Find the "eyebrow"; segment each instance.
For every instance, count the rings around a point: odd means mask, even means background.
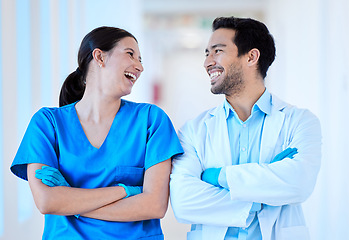
[[[131,53],[135,53],[134,49],[130,48],[125,48],[125,50],[129,50],[133,52]],[[139,61],[142,61],[141,57],[139,55]]]
[[[214,49],[218,47],[226,47],[226,44],[214,44],[216,45],[212,45],[210,48],[210,49]],[[206,47],[205,52],[206,53],[210,52],[209,51]]]

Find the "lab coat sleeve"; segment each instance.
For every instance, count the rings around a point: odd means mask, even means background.
[[[321,151],[321,132],[319,120],[313,114],[306,110],[295,110],[290,113],[286,113],[286,117],[279,137],[284,139],[279,139],[274,147],[272,156],[268,161],[270,162],[274,156],[283,150],[289,147],[294,147],[298,149],[298,154],[295,155],[293,159],[287,158],[277,162],[268,164],[264,163],[260,164],[254,163],[240,165],[228,166],[226,171],[228,183],[232,200],[257,202],[275,206],[304,202],[310,195],[314,188],[320,167]],[[273,131],[273,129],[265,129],[265,131]]]
[[[215,187],[205,182],[201,181],[202,164],[196,152],[195,145],[191,139],[194,130],[187,124],[179,132],[179,138],[185,153],[174,159],[170,184],[170,194],[172,207],[175,215],[178,221],[184,223],[213,225],[220,226],[225,226],[246,227],[246,221],[253,203],[236,200],[231,200],[229,192],[227,189]]]

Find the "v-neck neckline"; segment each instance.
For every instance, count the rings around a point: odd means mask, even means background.
[[[90,141],[87,136],[84,130],[81,122],[78,115],[77,111],[75,107],[78,102],[78,101],[74,103],[73,108],[74,113],[75,117],[76,125],[78,125],[78,126],[80,133],[83,137],[82,137],[88,146],[93,149],[97,151],[101,149],[106,143],[111,131],[113,131],[113,127],[115,124],[116,120],[120,114],[119,114],[121,110],[123,105],[124,105],[124,102],[121,98],[120,106],[117,113],[115,115],[111,125],[102,143],[99,148],[95,147]]]

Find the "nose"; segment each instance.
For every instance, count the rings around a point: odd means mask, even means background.
[[[210,53],[208,56],[207,54],[206,60],[205,58],[204,65],[205,69],[206,69],[210,67],[215,65],[216,63],[212,55]]]
[[[137,71],[142,72],[143,72],[144,69],[142,64],[143,63],[139,62],[135,65],[137,66],[135,67]]]

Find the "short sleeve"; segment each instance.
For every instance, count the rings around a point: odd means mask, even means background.
[[[51,112],[46,108],[42,108],[36,113],[35,113],[30,122],[22,140],[13,162],[10,169],[17,176],[22,179],[27,180],[27,164],[32,163],[40,163],[48,165],[54,167],[58,168],[58,162],[56,142],[56,137],[54,125],[54,119]]]
[[[148,169],[149,167],[183,153],[183,150],[171,121],[164,111],[158,107],[154,105],[152,105],[149,110],[147,139],[145,159],[145,169]]]

